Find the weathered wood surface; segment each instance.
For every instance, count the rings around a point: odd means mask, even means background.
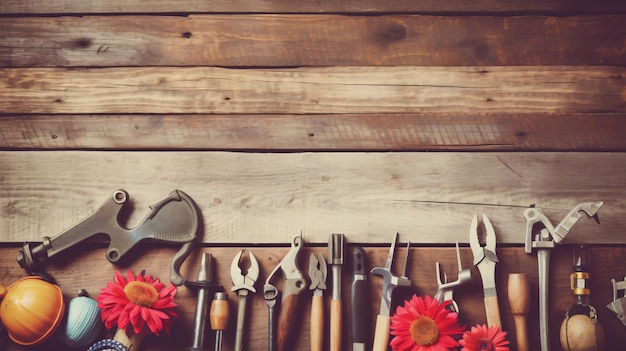
[[[331,0],[310,2],[287,3],[283,1],[271,0],[243,0],[229,1],[225,0],[215,1],[190,0],[183,3],[175,0],[154,0],[148,4],[140,0],[118,0],[104,1],[90,0],[72,1],[54,0],[43,2],[36,0],[4,0],[0,5],[0,14],[74,14],[97,13],[161,13],[168,14],[208,12],[231,13],[318,13],[322,12],[361,13],[405,12],[444,13],[474,13],[478,12],[489,13],[557,13],[561,14],[594,13],[610,14],[626,12],[626,5],[620,1],[606,0],[598,0],[591,2],[580,0],[551,0],[547,1],[535,0],[519,0],[502,2],[497,0],[463,1],[448,0],[444,1],[430,0],[426,1],[378,0],[361,0],[335,1]]]
[[[105,259],[105,250],[95,245],[85,245],[67,255],[56,257],[45,265],[46,270],[55,277],[68,301],[83,287],[94,299],[107,281],[112,281],[114,269],[124,272],[129,269],[136,273],[143,269],[167,282],[169,275],[169,263],[176,250],[172,248],[146,245],[139,248],[131,260],[117,266],[109,264]],[[604,306],[613,300],[610,279],[623,280],[623,268],[626,263],[626,250],[625,246],[613,247],[593,246],[591,274],[591,305],[596,307],[600,322],[607,331],[606,336],[607,345],[621,345],[626,343],[626,334],[620,321]],[[528,317],[530,345],[533,350],[539,350],[537,257],[533,254],[526,254],[521,247],[498,247],[497,252],[500,261],[496,268],[496,281],[502,322],[514,349],[515,329],[506,294],[508,273],[528,272],[531,285],[531,307]],[[412,289],[396,289],[395,304],[400,304],[413,293],[434,295],[437,288],[435,262],[440,262],[449,279],[454,281],[458,273],[454,247],[421,248],[417,245],[411,249],[407,273],[412,282]],[[199,252],[210,252],[215,259],[216,279],[228,292],[232,286],[229,273],[230,263],[239,249],[251,249],[261,264],[261,274],[256,288],[260,291],[267,276],[289,249],[282,247],[269,248],[252,246],[234,247],[218,247],[210,246],[196,250],[183,267],[182,273],[191,278],[196,274]],[[566,310],[574,301],[570,288],[569,276],[572,272],[572,245],[564,245],[553,250],[551,264],[549,318],[552,349],[560,350],[558,339],[559,328]],[[180,287],[176,296],[179,316],[170,337],[148,337],[141,348],[146,351],[179,350],[191,345],[194,308],[196,301],[194,292],[185,287]],[[472,268],[473,282],[456,290],[453,296],[459,305],[461,322],[468,325],[486,323],[480,274],[472,265],[473,259],[469,247],[463,246],[460,251],[463,268]],[[264,350],[267,346],[267,307],[261,293],[250,295],[249,350]],[[15,262],[18,246],[5,246],[0,249],[1,283],[7,285],[24,276],[24,272]],[[348,305],[350,289],[350,254],[344,263],[343,286],[344,334],[343,341],[344,349],[350,349],[350,322]],[[301,318],[295,349],[309,349],[310,292],[306,289],[301,308]],[[382,279],[378,276],[368,275],[371,303],[369,308],[372,324],[379,307]],[[366,247],[368,269],[384,266],[388,251],[388,247]],[[234,342],[236,295],[230,291],[229,295],[232,317],[224,341],[224,351],[232,350]],[[53,340],[36,347],[23,348],[13,344],[3,345],[6,351],[63,349],[57,340]],[[301,254],[300,263],[305,273],[310,252],[319,252],[326,256],[326,248],[307,247]],[[400,275],[407,251],[399,245],[396,253],[394,273]],[[325,294],[327,323],[330,291]],[[206,340],[212,348],[213,337],[210,333]],[[329,333],[326,323],[326,346]],[[383,236],[389,242],[393,236]],[[347,250],[353,247],[348,243]],[[275,281],[280,286],[281,280]]]
[[[258,114],[285,113],[299,114],[312,113],[487,113],[491,112],[530,113],[623,112],[626,108],[626,67],[589,67],[553,66],[428,67],[416,66],[412,67],[345,67],[270,69],[229,69],[209,67],[162,67],[69,69],[49,68],[28,68],[0,69],[0,109],[6,113],[81,114],[98,113],[254,113]]]
[[[249,115],[124,115],[0,115],[0,147],[7,149],[168,149],[287,151],[300,150],[318,151],[333,150],[373,150],[404,151],[408,150],[473,151],[626,151],[626,113],[528,114],[481,114],[456,113],[452,114],[381,114]]]
[[[223,66],[227,67],[342,66],[428,66],[501,65],[624,65],[626,61],[624,38],[626,34],[626,16],[587,16],[561,17],[533,16],[505,17],[473,16],[468,17],[422,16],[254,15],[196,15],[192,16],[138,16],[26,17],[4,18],[0,27],[0,67],[141,66]]]
[[[581,219],[565,242],[594,244],[626,243],[624,210],[626,203],[620,189],[625,189],[626,153],[304,153],[140,152],[87,151],[33,152],[0,152],[0,231],[5,242],[41,241],[41,236],[52,236],[92,213],[119,188],[128,190],[133,204],[128,226],[132,227],[146,215],[148,206],[176,189],[184,191],[196,201],[203,216],[204,232],[199,233],[205,243],[264,243],[279,244],[294,233],[302,231],[307,242],[325,243],[330,232],[344,232],[358,242],[380,244],[380,236],[396,232],[415,243],[444,244],[467,242],[470,223],[474,213],[487,213],[496,228],[499,242],[521,244],[525,239],[524,209],[533,204],[545,210],[548,217],[557,224],[578,202],[605,201],[600,214],[601,226],[591,220]]]

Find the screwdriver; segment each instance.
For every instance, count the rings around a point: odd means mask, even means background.
[[[213,300],[211,304],[209,316],[211,327],[211,329],[216,332],[215,337],[215,351],[221,351],[222,342],[223,336],[223,331],[227,329],[227,326],[229,322],[229,316],[228,297],[227,293],[223,292],[216,292]]]

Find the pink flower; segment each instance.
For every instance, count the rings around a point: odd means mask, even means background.
[[[509,351],[509,347],[506,347],[510,343],[506,339],[506,332],[501,331],[500,327],[492,326],[488,327],[485,324],[481,325],[473,326],[470,331],[463,332],[463,339],[459,342],[463,347],[461,351]]]
[[[399,306],[391,319],[391,334],[395,336],[390,343],[393,350],[412,351],[446,351],[450,349],[454,349],[460,344],[451,336],[463,334],[465,328],[459,325],[457,313],[451,312],[445,308],[452,303],[449,300],[439,304],[437,300],[426,295],[422,298],[415,295],[409,301],[405,301],[404,306]]]
[[[126,279],[116,270],[113,282],[108,282],[106,287],[101,289],[101,292],[97,298],[98,306],[102,310],[101,317],[105,324],[106,328],[110,329],[115,326],[120,329],[124,329],[128,335],[133,330],[137,335],[148,330],[157,335],[164,329],[168,335],[171,329],[172,317],[178,317],[174,309],[177,305],[173,300],[178,288],[174,286],[166,287],[159,279],[149,275],[145,276],[143,271],[135,278],[132,272],[128,270]]]

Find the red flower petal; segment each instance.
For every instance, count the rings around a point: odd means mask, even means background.
[[[176,286],[167,287],[157,278],[142,272],[135,277],[131,270],[127,270],[125,279],[119,271],[115,271],[113,282],[108,282],[105,288],[102,288],[97,300],[98,306],[101,310],[101,318],[108,329],[115,327],[123,329],[127,332],[142,333],[148,330],[157,335],[164,329],[167,334],[171,330],[172,318],[179,317],[174,309],[178,305],[173,301],[177,290]],[[158,296],[157,301],[149,307],[136,305],[129,300],[124,289],[127,284],[134,281],[148,284],[155,288]]]

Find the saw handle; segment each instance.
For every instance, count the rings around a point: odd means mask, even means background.
[[[528,274],[526,273],[511,273],[508,278],[508,295],[510,308],[514,318],[517,346],[517,350],[522,351],[529,351],[529,346],[527,328],[527,317],[530,307],[530,290]]]

